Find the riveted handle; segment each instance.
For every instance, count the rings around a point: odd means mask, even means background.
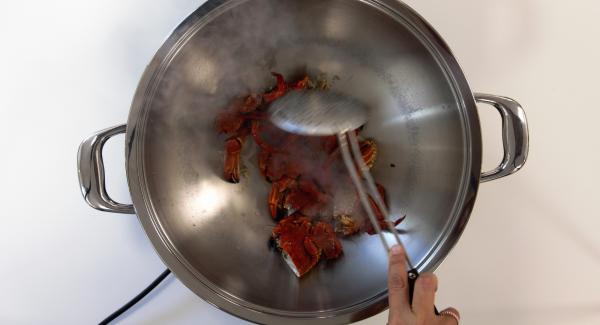
[[[408,278],[409,298],[409,302],[412,306],[412,302],[413,300],[416,281],[420,274],[419,273],[416,269],[412,269],[408,271]],[[436,306],[434,304],[433,308],[434,312],[436,315],[440,315],[440,314]]]
[[[102,153],[103,148],[107,140],[116,135],[126,132],[126,125],[123,124],[100,131],[94,134],[82,142],[79,148],[78,155],[78,171],[80,186],[84,198],[89,205],[94,208],[102,211],[127,214],[134,214],[135,212],[133,205],[118,203],[111,199],[106,191],[105,182],[105,174]]]
[[[505,97],[478,93],[474,95],[476,102],[488,104],[493,106],[499,111],[502,119],[502,134],[504,150],[503,159],[499,166],[490,171],[482,173],[481,178],[481,182],[485,182],[497,179],[514,173],[521,169],[525,163],[528,155],[529,143],[528,125],[524,110],[519,103],[512,99]]]

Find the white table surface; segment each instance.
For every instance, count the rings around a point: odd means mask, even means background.
[[[0,218],[0,324],[95,324],[142,289],[165,268],[148,241],[135,216],[102,213],[89,208],[81,198],[76,173],[76,151],[81,140],[94,131],[125,122],[134,90],[145,66],[170,31],[203,1],[173,0],[0,1]],[[510,177],[482,185],[472,216],[464,235],[437,273],[440,280],[438,307],[452,305],[460,309],[465,325],[544,324],[600,324],[600,215],[599,211],[600,121],[599,89],[600,83],[600,3],[595,0],[552,1],[544,0],[458,0],[454,1],[414,0],[407,1],[438,29],[457,55],[474,90],[505,95],[518,99],[525,108],[530,122],[531,141],[530,158],[523,171]],[[246,324],[208,305],[171,276],[166,282],[120,321],[124,324]],[[109,191],[117,200],[128,201],[122,136],[108,144],[105,152]],[[496,113],[486,107],[481,107],[484,139],[484,167],[491,168],[501,156],[500,128]],[[385,312],[359,324],[386,324]]]

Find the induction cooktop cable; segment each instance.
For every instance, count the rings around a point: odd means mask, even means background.
[[[169,269],[167,269],[159,275],[155,280],[142,291],[119,309],[114,312],[105,319],[98,324],[100,325],[106,325],[114,320],[124,313],[129,309],[136,304],[161,283],[171,272]]]

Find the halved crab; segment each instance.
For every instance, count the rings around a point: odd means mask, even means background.
[[[315,244],[311,236],[312,224],[308,218],[301,216],[290,216],[280,221],[272,231],[272,235],[278,247],[281,251],[284,259],[296,276],[301,277],[310,271],[317,263],[321,255],[321,250]]]

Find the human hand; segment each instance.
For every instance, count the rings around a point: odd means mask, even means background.
[[[448,308],[440,312],[440,316],[435,314],[434,309],[435,292],[437,291],[437,277],[432,273],[423,273],[417,278],[414,289],[412,304],[409,301],[409,294],[408,275],[406,269],[406,258],[405,253],[400,246],[393,246],[390,253],[388,277],[389,307],[389,312],[388,325],[457,325],[460,318],[458,311],[453,308]]]

